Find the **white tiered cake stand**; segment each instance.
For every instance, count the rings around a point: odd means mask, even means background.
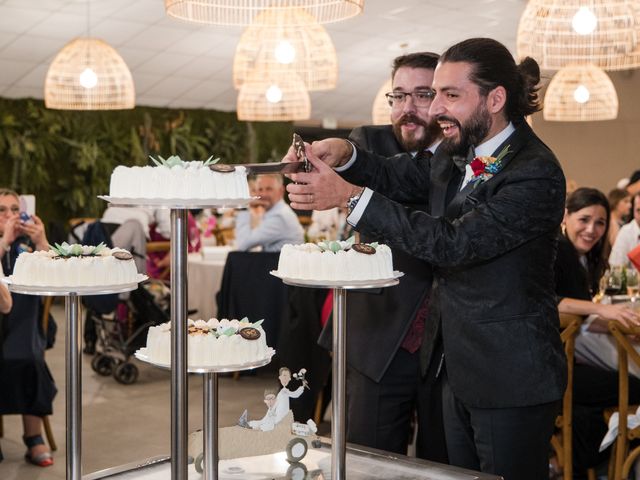
[[[333,290],[333,324],[332,391],[331,454],[331,480],[346,480],[346,440],[345,429],[346,425],[345,404],[346,364],[346,290],[380,288],[397,285],[403,273],[395,270],[393,278],[388,279],[344,282],[338,281],[322,281],[284,277],[274,270],[271,274],[281,279],[287,285],[311,288],[324,288]]]
[[[160,199],[116,198],[108,196],[98,196],[114,206],[128,207],[169,208],[171,212],[171,255],[170,272],[171,294],[171,480],[182,480],[188,478],[188,441],[187,324],[187,210],[198,208],[235,208],[246,207],[251,199]],[[217,463],[218,459],[217,450],[217,373],[224,370],[208,371],[203,370],[198,373],[204,373],[204,408],[205,428],[207,428],[207,418],[215,419],[216,428],[209,432],[206,446],[212,453],[205,458],[205,470],[210,476],[205,478],[214,480],[218,478]],[[258,365],[247,368],[257,368]]]
[[[137,282],[126,284],[107,286],[63,287],[18,285],[12,282],[10,277],[2,280],[11,292],[28,295],[47,296],[65,296],[66,334],[65,342],[66,360],[66,480],[81,480],[82,476],[81,445],[81,429],[82,421],[81,400],[82,396],[81,381],[81,339],[79,333],[79,322],[81,305],[79,297],[89,295],[101,295],[122,293],[136,289],[139,282],[145,281],[148,277],[139,274]]]

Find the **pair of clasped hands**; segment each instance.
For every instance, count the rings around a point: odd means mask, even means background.
[[[305,143],[305,155],[313,167],[310,172],[302,172],[285,175],[294,182],[287,185],[291,208],[298,210],[325,210],[336,207],[345,207],[351,197],[361,192],[362,188],[349,183],[340,177],[332,168],[344,165],[352,157],[353,147],[351,143],[342,139],[331,138],[310,143]],[[296,155],[295,148],[291,146],[282,161],[287,162],[294,162],[303,160]]]
[[[12,215],[7,220],[4,226],[4,232],[2,238],[3,243],[9,246],[20,236],[28,236],[38,249],[42,249],[42,245],[47,245],[44,224],[38,216],[32,215],[27,218],[21,218],[21,214],[16,213]]]

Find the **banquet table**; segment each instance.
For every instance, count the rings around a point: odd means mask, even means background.
[[[226,254],[228,251],[220,250],[209,256],[208,249],[204,249],[204,256],[200,253],[193,253],[188,255],[187,267],[188,283],[188,306],[189,310],[197,310],[197,312],[191,316],[195,318],[207,319],[215,317],[217,313],[216,294],[220,290],[223,272],[226,260]]]

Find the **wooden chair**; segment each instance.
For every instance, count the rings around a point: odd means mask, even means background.
[[[629,429],[626,421],[628,413],[636,410],[629,407],[629,358],[640,367],[640,355],[629,340],[628,335],[640,335],[640,327],[626,327],[617,321],[613,321],[608,324],[609,330],[616,340],[618,355],[619,393],[619,403],[618,407],[619,421],[618,433],[612,454],[614,456],[613,469],[609,476],[610,479],[620,480],[628,478],[631,469],[635,461],[640,455],[640,445],[630,450],[630,443],[635,440],[640,439],[640,427]]]
[[[57,450],[57,444],[54,437],[50,422],[49,416],[44,416],[42,419],[44,432],[52,452]],[[54,297],[48,296],[44,298],[43,314],[42,319],[43,332],[47,332],[50,312]],[[4,437],[3,418],[0,414],[0,438]]]
[[[551,443],[556,453],[559,467],[563,470],[563,479],[568,480],[573,479],[572,442],[573,379],[575,347],[575,339],[583,320],[582,316],[565,314],[560,314],[561,337],[564,347],[567,360],[567,387],[563,397],[562,410],[561,414],[556,418],[556,426],[560,431],[552,436]]]
[[[235,237],[235,231],[233,227],[226,227],[224,228],[214,228],[213,232],[216,239],[216,244],[220,246],[228,245],[232,243]]]

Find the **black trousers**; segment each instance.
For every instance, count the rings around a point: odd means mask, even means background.
[[[548,478],[548,462],[550,438],[553,432],[555,419],[560,410],[561,401],[532,406],[508,408],[477,408],[466,405],[453,394],[445,372],[443,382],[443,409],[447,446],[450,460],[452,465],[486,473],[501,475],[506,480],[539,480]]]
[[[346,392],[347,396],[347,441],[361,445],[405,455],[410,441],[411,430],[410,426],[415,411],[417,413],[417,457],[443,463],[448,463],[442,417],[442,400],[441,383],[431,371],[423,379],[420,373],[419,356],[418,352],[412,354],[400,347],[387,371],[379,383],[348,367]]]

